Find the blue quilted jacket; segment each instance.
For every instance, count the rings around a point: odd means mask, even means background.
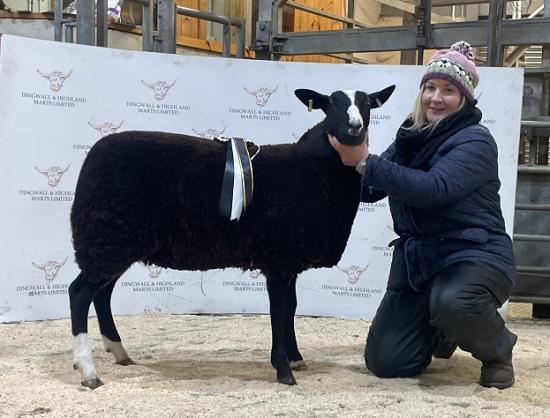
[[[509,280],[515,281],[516,271],[511,239],[506,233],[500,206],[498,169],[497,162],[497,146],[489,130],[478,123],[463,129],[445,140],[430,159],[426,170],[415,169],[399,165],[391,161],[395,153],[395,142],[381,156],[370,154],[367,159],[363,177],[362,202],[374,202],[388,196],[395,230],[399,237],[391,243],[394,249],[388,287],[396,289],[406,287],[421,290],[442,269],[453,263],[467,260],[484,262],[502,271]]]

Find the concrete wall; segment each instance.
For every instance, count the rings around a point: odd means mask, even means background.
[[[0,18],[0,33],[4,34],[8,34],[45,40],[54,40],[54,35],[53,22],[45,19],[22,19]]]
[[[5,4],[13,10],[20,11],[27,11],[31,12],[42,13],[50,11],[53,11],[53,0],[34,0],[32,3],[32,11],[31,8],[31,3],[27,0],[3,0]]]
[[[45,19],[22,19],[0,18],[0,33],[45,40],[54,40],[54,32],[53,21]],[[131,50],[142,50],[142,42],[141,35],[117,30],[110,29],[108,35],[109,47],[113,48]],[[189,48],[185,48],[177,46],[177,54],[188,55],[199,55],[203,56],[212,55],[219,55],[203,51],[196,50]]]

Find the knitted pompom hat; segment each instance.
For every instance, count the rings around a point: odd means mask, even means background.
[[[477,85],[479,81],[479,75],[478,75],[471,46],[466,41],[460,41],[453,44],[449,50],[441,50],[436,52],[429,61],[426,72],[421,81],[421,87],[428,79],[439,78],[444,79],[454,84],[468,100],[472,101],[474,98],[474,89]]]

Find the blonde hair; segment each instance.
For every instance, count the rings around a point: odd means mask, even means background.
[[[426,115],[423,108],[422,103],[422,97],[427,83],[423,83],[417,95],[413,104],[412,110],[408,116],[412,121],[412,125],[405,129],[412,130],[417,130],[428,129],[432,130],[436,128],[441,121],[446,118],[441,118],[431,123],[426,120]],[[466,102],[465,96],[461,92],[461,102],[458,108],[454,113],[460,111],[464,106]]]

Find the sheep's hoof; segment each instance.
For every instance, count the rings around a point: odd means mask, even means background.
[[[296,385],[296,381],[293,375],[291,375],[286,377],[278,379],[278,382],[286,385],[291,386]]]
[[[299,360],[295,361],[291,361],[290,360],[289,365],[292,370],[298,371],[302,371],[307,369],[305,368],[307,368],[305,363],[304,360]]]
[[[81,383],[82,386],[87,387],[93,390],[103,385],[103,383],[100,378],[97,377],[95,378],[83,381]]]
[[[127,358],[115,363],[116,364],[122,365],[125,366],[133,365],[137,364],[129,357]]]

